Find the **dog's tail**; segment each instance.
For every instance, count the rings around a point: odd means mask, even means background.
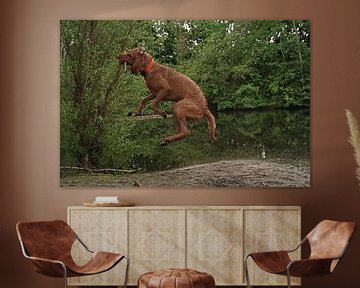
[[[205,116],[207,119],[208,125],[208,129],[209,135],[211,139],[211,142],[214,143],[216,142],[216,138],[215,134],[216,130],[216,125],[215,118],[208,108],[206,108],[205,112]]]

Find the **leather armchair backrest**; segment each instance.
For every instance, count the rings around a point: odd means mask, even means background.
[[[310,258],[336,258],[342,256],[356,228],[356,223],[352,222],[344,222],[325,220],[319,223],[307,236],[311,249],[311,253]]]
[[[19,240],[22,241],[27,252],[30,256],[43,258],[60,260],[69,258],[71,254],[71,248],[77,236],[67,223],[61,220],[56,220],[52,221],[28,222],[19,222],[16,226]]]

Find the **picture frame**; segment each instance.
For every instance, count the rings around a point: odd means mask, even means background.
[[[60,20],[60,101],[61,105],[60,186],[95,187],[310,187],[310,20]],[[144,105],[140,115],[135,115],[140,103],[149,92],[145,75],[130,73],[131,69],[119,61],[119,54],[128,52],[134,48],[141,48],[157,63],[190,79],[205,95],[209,111],[214,115],[216,126],[216,143],[208,134],[207,120],[187,121],[189,135],[166,145],[160,145],[165,138],[175,134],[174,102],[161,101],[158,108],[166,113],[166,118],[155,111],[153,104]]]

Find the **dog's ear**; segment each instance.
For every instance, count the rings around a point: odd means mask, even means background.
[[[140,55],[144,54],[145,50],[145,48],[143,47],[139,47],[139,49]]]

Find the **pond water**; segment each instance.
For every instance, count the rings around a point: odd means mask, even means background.
[[[275,158],[287,160],[309,160],[310,140],[310,114],[308,110],[294,111],[278,110],[280,111],[271,111],[261,112],[257,111],[247,112],[223,113],[218,115],[219,135],[219,145],[233,155],[242,157],[247,156],[251,158],[258,157]]]
[[[169,118],[137,121],[133,131],[136,148],[127,155],[127,164],[129,168],[141,169],[141,171],[156,171],[224,160],[247,159],[271,159],[295,164],[301,163],[309,166],[310,158],[310,110],[288,110],[224,112],[216,114],[217,132],[217,143],[211,144],[207,131],[207,123],[205,119],[197,122],[189,122],[191,136],[183,140],[162,147],[158,144],[164,136],[174,134],[173,120]]]

